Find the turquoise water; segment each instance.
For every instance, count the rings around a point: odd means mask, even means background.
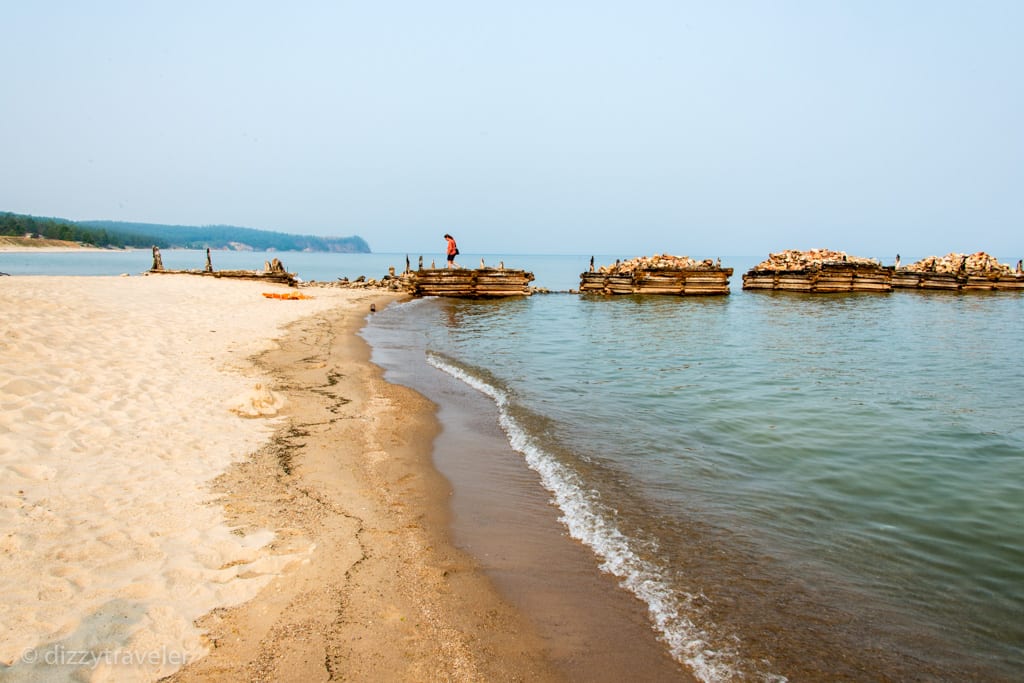
[[[742,292],[739,274],[759,259],[722,259],[735,269],[731,296],[711,298],[607,298],[557,294],[503,301],[423,300],[390,308],[371,317],[365,336],[376,346],[401,344],[404,375],[437,373],[457,380],[497,407],[501,429],[556,502],[568,535],[592,549],[595,565],[646,604],[651,627],[674,657],[706,680],[1018,680],[1024,663],[1024,316],[1024,297],[1018,293],[972,294],[803,295]],[[403,266],[404,255],[301,255],[279,257],[306,279],[381,275],[388,265]],[[503,257],[507,266],[532,269],[539,285],[557,289],[574,287],[590,256]],[[0,271],[11,272],[11,255],[0,253]]]

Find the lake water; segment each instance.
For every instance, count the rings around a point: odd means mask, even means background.
[[[417,361],[464,384],[495,406],[504,435],[557,505],[568,535],[592,549],[593,561],[647,606],[651,627],[673,656],[707,680],[961,680],[1017,680],[1024,667],[1024,344],[1024,297],[1017,293],[964,295],[899,291],[883,295],[812,295],[742,292],[738,273],[727,298],[541,296],[501,301],[429,300],[392,308],[372,318],[365,334],[394,380],[413,385],[441,404],[454,400],[437,380],[407,367]],[[587,260],[565,258],[564,267],[575,279]]]
[[[1018,680],[1024,667],[1024,346],[1024,295],[897,292],[819,296],[741,291],[740,274],[759,257],[721,257],[735,269],[731,296],[714,298],[537,296],[497,301],[425,299],[391,307],[371,317],[364,334],[390,378],[422,391],[443,408],[471,400],[492,411],[495,429],[534,476],[541,506],[556,506],[567,544],[584,545],[593,564],[642,607],[665,652],[706,680]],[[277,255],[304,279],[382,275],[388,266],[404,267],[404,255]],[[488,256],[537,273],[536,284],[554,289],[574,288],[590,256]],[[43,272],[74,274],[96,267],[92,255],[54,262],[57,255],[0,254],[0,271],[17,273],[27,261]],[[246,255],[258,264],[236,265],[214,253],[214,267],[260,267],[266,255]],[[141,262],[106,274],[148,268],[148,251]],[[459,461],[445,464],[457,488]],[[172,252],[164,252],[165,265],[175,267]],[[459,259],[475,266],[479,255]]]

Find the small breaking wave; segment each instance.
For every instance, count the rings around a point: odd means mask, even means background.
[[[428,352],[427,359],[430,364],[491,398],[498,408],[499,422],[512,448],[523,456],[528,466],[536,472],[561,512],[560,520],[568,529],[571,536],[588,546],[600,560],[600,569],[618,578],[621,586],[645,603],[655,630],[676,660],[691,669],[698,678],[709,683],[745,678],[739,655],[733,650],[713,646],[708,632],[692,620],[699,610],[693,603],[703,597],[674,591],[662,568],[640,556],[636,549],[637,541],[621,531],[615,522],[615,514],[600,501],[600,494],[588,487],[578,474],[536,443],[511,414],[509,393],[464,370],[439,354]],[[756,677],[763,680],[786,681],[784,677],[757,673]]]

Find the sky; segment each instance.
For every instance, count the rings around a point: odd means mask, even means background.
[[[875,258],[984,250],[1010,263],[1024,256],[1024,2],[988,0],[709,0],[323,1],[0,1],[0,210],[43,216],[196,225],[227,224],[305,234],[364,237],[375,252],[441,252],[444,232],[454,234],[465,253],[759,255],[778,250],[824,247]]]

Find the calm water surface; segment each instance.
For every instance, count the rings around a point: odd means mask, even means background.
[[[551,493],[572,536],[592,548],[596,563],[649,606],[651,626],[675,657],[707,680],[755,679],[942,680],[1015,680],[1024,666],[1024,419],[1019,402],[1024,393],[1024,298],[1017,293],[989,295],[916,294],[816,296],[742,292],[734,275],[732,296],[706,299],[551,296],[491,302],[429,300],[393,308],[371,319],[367,338],[386,346],[389,334],[416,339],[424,362],[472,386],[498,407],[502,429]]]

